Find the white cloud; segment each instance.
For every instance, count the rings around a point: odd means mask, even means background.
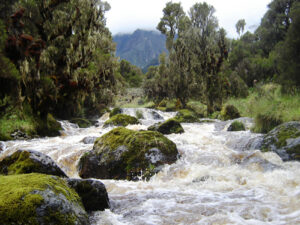
[[[107,20],[107,25],[113,34],[120,33],[129,33],[139,28],[142,29],[148,29],[155,30],[158,23],[162,15],[162,11],[168,1],[169,0],[106,0],[111,6],[111,10],[106,14]],[[246,28],[252,27],[254,25],[259,25],[261,19],[267,9],[267,6],[271,0],[207,0],[206,2],[214,6],[216,10],[216,17],[218,18],[220,26],[225,28],[230,37],[236,37],[235,25],[238,20],[244,18],[247,24]],[[174,0],[173,2],[181,2],[186,12],[188,11],[191,6],[197,2],[201,2],[203,1],[187,0],[178,1]]]

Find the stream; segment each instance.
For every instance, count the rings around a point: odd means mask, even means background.
[[[295,161],[283,162],[277,154],[271,152],[263,153],[257,148],[262,139],[262,134],[254,134],[249,131],[231,132],[226,131],[231,122],[215,120],[214,122],[194,123],[181,123],[186,133],[165,135],[176,144],[181,156],[175,164],[165,166],[163,170],[151,178],[148,182],[141,180],[137,182],[110,180],[100,180],[106,185],[112,209],[101,212],[94,212],[90,214],[90,220],[92,225],[167,225],[180,224],[184,225],[193,224],[209,225],[230,224],[251,224],[255,225],[264,224],[300,224],[300,163]],[[81,128],[66,121],[60,121],[64,129],[60,137],[48,138],[40,138],[24,141],[19,140],[4,142],[5,148],[0,155],[0,160],[19,149],[30,149],[42,152],[50,156],[65,172],[70,177],[78,177],[76,166],[79,159],[82,154],[92,149],[94,143],[86,144],[81,141],[86,137],[99,137],[112,129],[112,127],[103,129],[102,124],[109,118],[107,113],[98,120],[99,127]],[[175,116],[175,112],[163,112],[151,109],[124,109],[123,113],[135,116],[137,111],[142,112],[143,118],[140,125],[130,125],[126,128],[137,130],[144,129],[153,124]],[[248,128],[252,126],[252,120],[248,118],[240,118]]]

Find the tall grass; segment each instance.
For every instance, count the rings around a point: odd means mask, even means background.
[[[255,125],[252,131],[258,132],[265,133],[269,131],[278,125],[284,122],[293,121],[300,121],[300,94],[299,92],[293,95],[282,94],[281,87],[280,85],[273,84],[269,84],[258,86],[251,90],[250,95],[246,98],[240,99],[232,98],[227,101],[226,104],[231,104],[235,106],[239,111],[242,116],[253,117],[255,120]]]

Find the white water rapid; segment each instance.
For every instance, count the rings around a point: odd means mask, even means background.
[[[163,170],[152,178],[149,182],[143,181],[136,182],[109,180],[100,180],[106,185],[112,208],[103,212],[95,212],[90,215],[91,225],[168,225],[179,224],[183,225],[196,224],[206,225],[233,224],[250,224],[257,225],[264,224],[273,225],[300,224],[300,162],[284,162],[274,153],[263,153],[256,149],[261,139],[261,135],[254,134],[249,131],[233,132],[226,132],[229,122],[216,121],[212,123],[182,123],[185,133],[167,135],[168,138],[175,142],[182,157],[174,164],[165,166]],[[74,125],[62,120],[64,129],[62,136],[53,138],[42,138],[25,141],[14,141],[4,142],[6,148],[0,155],[0,160],[18,149],[33,149],[44,153],[52,157],[63,170],[71,177],[77,177],[76,164],[82,154],[92,148],[94,144],[83,144],[82,139],[86,137],[99,137],[113,128],[102,129],[102,124],[107,118],[107,114],[99,119],[100,126],[81,129]],[[150,109],[125,109],[123,113],[135,115],[138,110],[143,114],[142,124],[127,126],[131,129],[144,129],[157,122],[173,117],[175,113],[166,113]],[[244,122],[251,126],[251,120],[243,118]]]

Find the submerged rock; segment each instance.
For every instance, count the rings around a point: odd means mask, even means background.
[[[93,144],[95,141],[97,137],[87,137],[83,138],[81,142],[83,142],[85,144]]]
[[[63,177],[68,177],[57,165],[50,157],[44,154],[37,151],[31,150],[19,150],[10,155],[3,159],[0,163],[0,174],[9,175],[15,174],[36,173],[41,173],[58,176]]]
[[[77,192],[81,199],[85,209],[88,211],[96,211],[100,210],[102,211],[111,207],[110,206],[108,195],[104,184],[101,182],[97,180],[87,179],[67,179],[67,183]]]
[[[148,178],[158,172],[164,164],[169,164],[174,163],[177,159],[178,153],[176,145],[171,141],[158,132],[150,131],[135,131],[120,127],[114,129],[101,137],[97,139],[92,150],[84,154],[80,159],[78,167],[80,177],[85,178],[93,177],[103,179],[121,179],[136,180],[143,170],[143,178]]]
[[[31,138],[25,133],[19,130],[17,130],[10,134],[10,136],[15,140],[26,140]]]
[[[6,176],[0,176],[0,218],[1,224],[11,225],[16,224],[33,224],[46,225],[51,224],[59,225],[72,224],[85,225],[90,224],[89,221],[88,216],[83,207],[80,198],[76,192],[67,185],[66,181],[58,177],[48,175],[32,173],[33,174],[26,174]]]
[[[179,110],[179,111],[176,115],[174,119],[181,123],[190,123],[199,122],[199,118],[197,116],[194,112],[187,109],[181,109],[183,110]]]
[[[0,141],[0,152],[4,151],[6,148],[5,144],[3,144],[5,143]]]
[[[162,120],[163,118],[160,114],[153,110],[153,111],[150,112],[154,120]]]
[[[183,128],[179,122],[173,119],[170,119],[164,122],[155,124],[149,127],[148,130],[155,131],[157,131],[163,134],[170,134],[174,133],[176,134],[180,133],[184,133],[184,129]]]
[[[300,122],[288,122],[278,126],[272,130],[264,137],[262,145],[262,151],[273,151],[277,153],[283,160],[300,160]]]
[[[124,126],[124,127],[130,124],[138,124],[139,122],[137,118],[128,115],[122,114],[118,114],[112,117],[104,123],[103,127],[105,128],[109,126]]]
[[[82,118],[74,118],[70,120],[71,123],[75,123],[76,124],[81,128],[86,128],[92,126],[92,124],[89,120]]]

